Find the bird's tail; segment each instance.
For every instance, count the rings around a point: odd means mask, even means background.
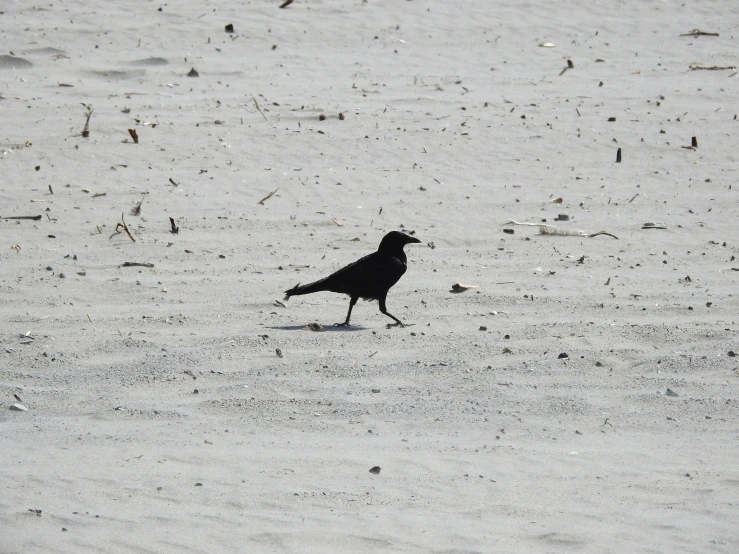
[[[285,300],[287,300],[292,296],[309,294],[320,291],[325,290],[323,286],[323,280],[301,286],[300,286],[299,282],[294,288],[285,291]]]

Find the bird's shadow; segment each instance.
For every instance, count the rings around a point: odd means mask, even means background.
[[[323,325],[322,331],[316,331],[319,332],[351,332],[367,330],[369,329],[367,327],[354,325],[348,326],[336,326],[332,324],[330,325]],[[310,330],[307,325],[288,325],[286,326],[271,326],[270,329],[277,330],[291,331]]]
[[[321,331],[313,331],[316,332],[353,332],[370,330],[370,328],[359,325],[344,326],[330,325],[323,325]],[[311,330],[308,325],[289,325],[285,326],[270,326],[268,329],[290,331]],[[410,327],[416,325],[412,323],[410,324],[405,323],[403,327]],[[384,327],[387,329],[395,328],[397,326],[392,325]]]

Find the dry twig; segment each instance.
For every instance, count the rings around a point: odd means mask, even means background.
[[[548,225],[541,225],[539,231],[541,235],[558,236],[574,236],[586,238],[592,238],[601,235],[606,235],[618,240],[618,237],[611,233],[603,231],[590,234],[588,234],[581,230],[576,231],[559,228]]]
[[[91,116],[94,110],[91,105],[82,103],[82,105],[86,108],[87,112],[86,113],[86,117],[84,127],[82,133],[81,132],[82,137],[87,138],[89,137],[89,124]]]
[[[115,234],[119,234],[121,229],[127,233],[128,237],[133,241],[131,242],[136,242],[124,220],[124,215],[122,212],[121,218],[121,222],[116,225],[115,232],[108,238],[112,238]]]
[[[702,30],[696,28],[691,31],[690,32],[681,34],[680,36],[691,36],[695,37],[700,36],[713,36],[718,37],[719,33],[708,32],[700,31]]]
[[[525,222],[519,222],[512,220],[510,220],[503,225],[511,224],[515,225],[534,226],[539,227],[540,234],[544,235],[559,236],[575,236],[587,238],[590,238],[601,235],[605,235],[610,236],[618,240],[618,237],[610,233],[603,231],[591,234],[588,234],[583,231],[575,231],[563,229],[549,224]]]
[[[271,198],[279,189],[279,186],[278,188],[271,192],[266,196],[261,199],[258,203],[258,204],[263,205],[265,201]]]
[[[37,221],[42,219],[42,218],[41,214],[37,216],[14,216],[4,217],[0,218],[0,219],[9,220],[33,220]]]
[[[736,71],[736,66],[700,66],[696,64],[692,64],[688,67],[692,70],[732,70]]]
[[[266,117],[260,108],[257,101],[255,97],[252,97],[253,100],[256,108],[266,121],[268,121]]]

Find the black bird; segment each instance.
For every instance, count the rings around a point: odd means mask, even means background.
[[[349,326],[350,317],[354,306],[360,297],[367,301],[378,300],[380,311],[395,321],[395,325],[403,326],[402,322],[386,310],[386,297],[389,290],[402,276],[407,268],[407,259],[403,249],[407,243],[421,243],[418,239],[397,231],[392,231],[383,238],[377,251],[362,258],[325,278],[309,284],[301,286],[299,284],[286,292],[286,301],[290,296],[308,294],[321,291],[328,291],[350,295],[349,309],[345,321],[336,326]]]

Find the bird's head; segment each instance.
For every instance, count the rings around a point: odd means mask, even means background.
[[[385,235],[380,244],[378,251],[397,251],[399,248],[401,251],[406,244],[417,243],[422,242],[416,238],[398,231],[392,231]]]

